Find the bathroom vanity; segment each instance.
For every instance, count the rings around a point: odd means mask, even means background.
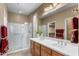
[[[59,43],[49,39],[46,39],[42,40],[38,38],[31,38],[30,41],[31,45],[30,43],[31,50],[31,54],[34,56],[73,56],[71,55],[76,56],[78,55],[78,46],[77,45],[73,45],[69,44],[70,45],[66,44],[68,45],[60,45]],[[54,39],[55,39],[55,38],[54,37]],[[59,45],[58,46],[58,44],[59,44]]]
[[[31,45],[32,49],[31,47],[31,52],[33,56],[63,56],[64,54],[59,53],[54,50],[51,49],[45,46],[43,46],[43,45],[33,41],[31,41]]]

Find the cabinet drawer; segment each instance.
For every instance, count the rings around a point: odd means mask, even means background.
[[[53,50],[52,51],[52,56],[64,56],[64,55]]]
[[[51,55],[52,51],[52,50],[44,46],[41,46],[41,53],[44,52],[50,55]]]

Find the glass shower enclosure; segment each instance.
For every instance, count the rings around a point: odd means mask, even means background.
[[[9,50],[11,51],[22,50],[30,48],[29,47],[29,32],[28,34],[29,30],[28,32],[29,27],[28,29],[28,24],[23,24],[13,23],[9,23],[8,26],[9,29],[8,30],[9,34],[8,32],[9,45]]]

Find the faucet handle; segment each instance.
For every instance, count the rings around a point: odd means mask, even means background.
[[[68,44],[66,42],[62,41],[58,41],[58,44],[61,45],[66,46]]]

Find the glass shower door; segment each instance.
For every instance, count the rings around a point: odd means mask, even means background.
[[[28,43],[27,42],[29,41],[28,36],[28,24],[19,24],[13,23],[9,23],[9,49],[12,51],[22,49],[28,48]]]

